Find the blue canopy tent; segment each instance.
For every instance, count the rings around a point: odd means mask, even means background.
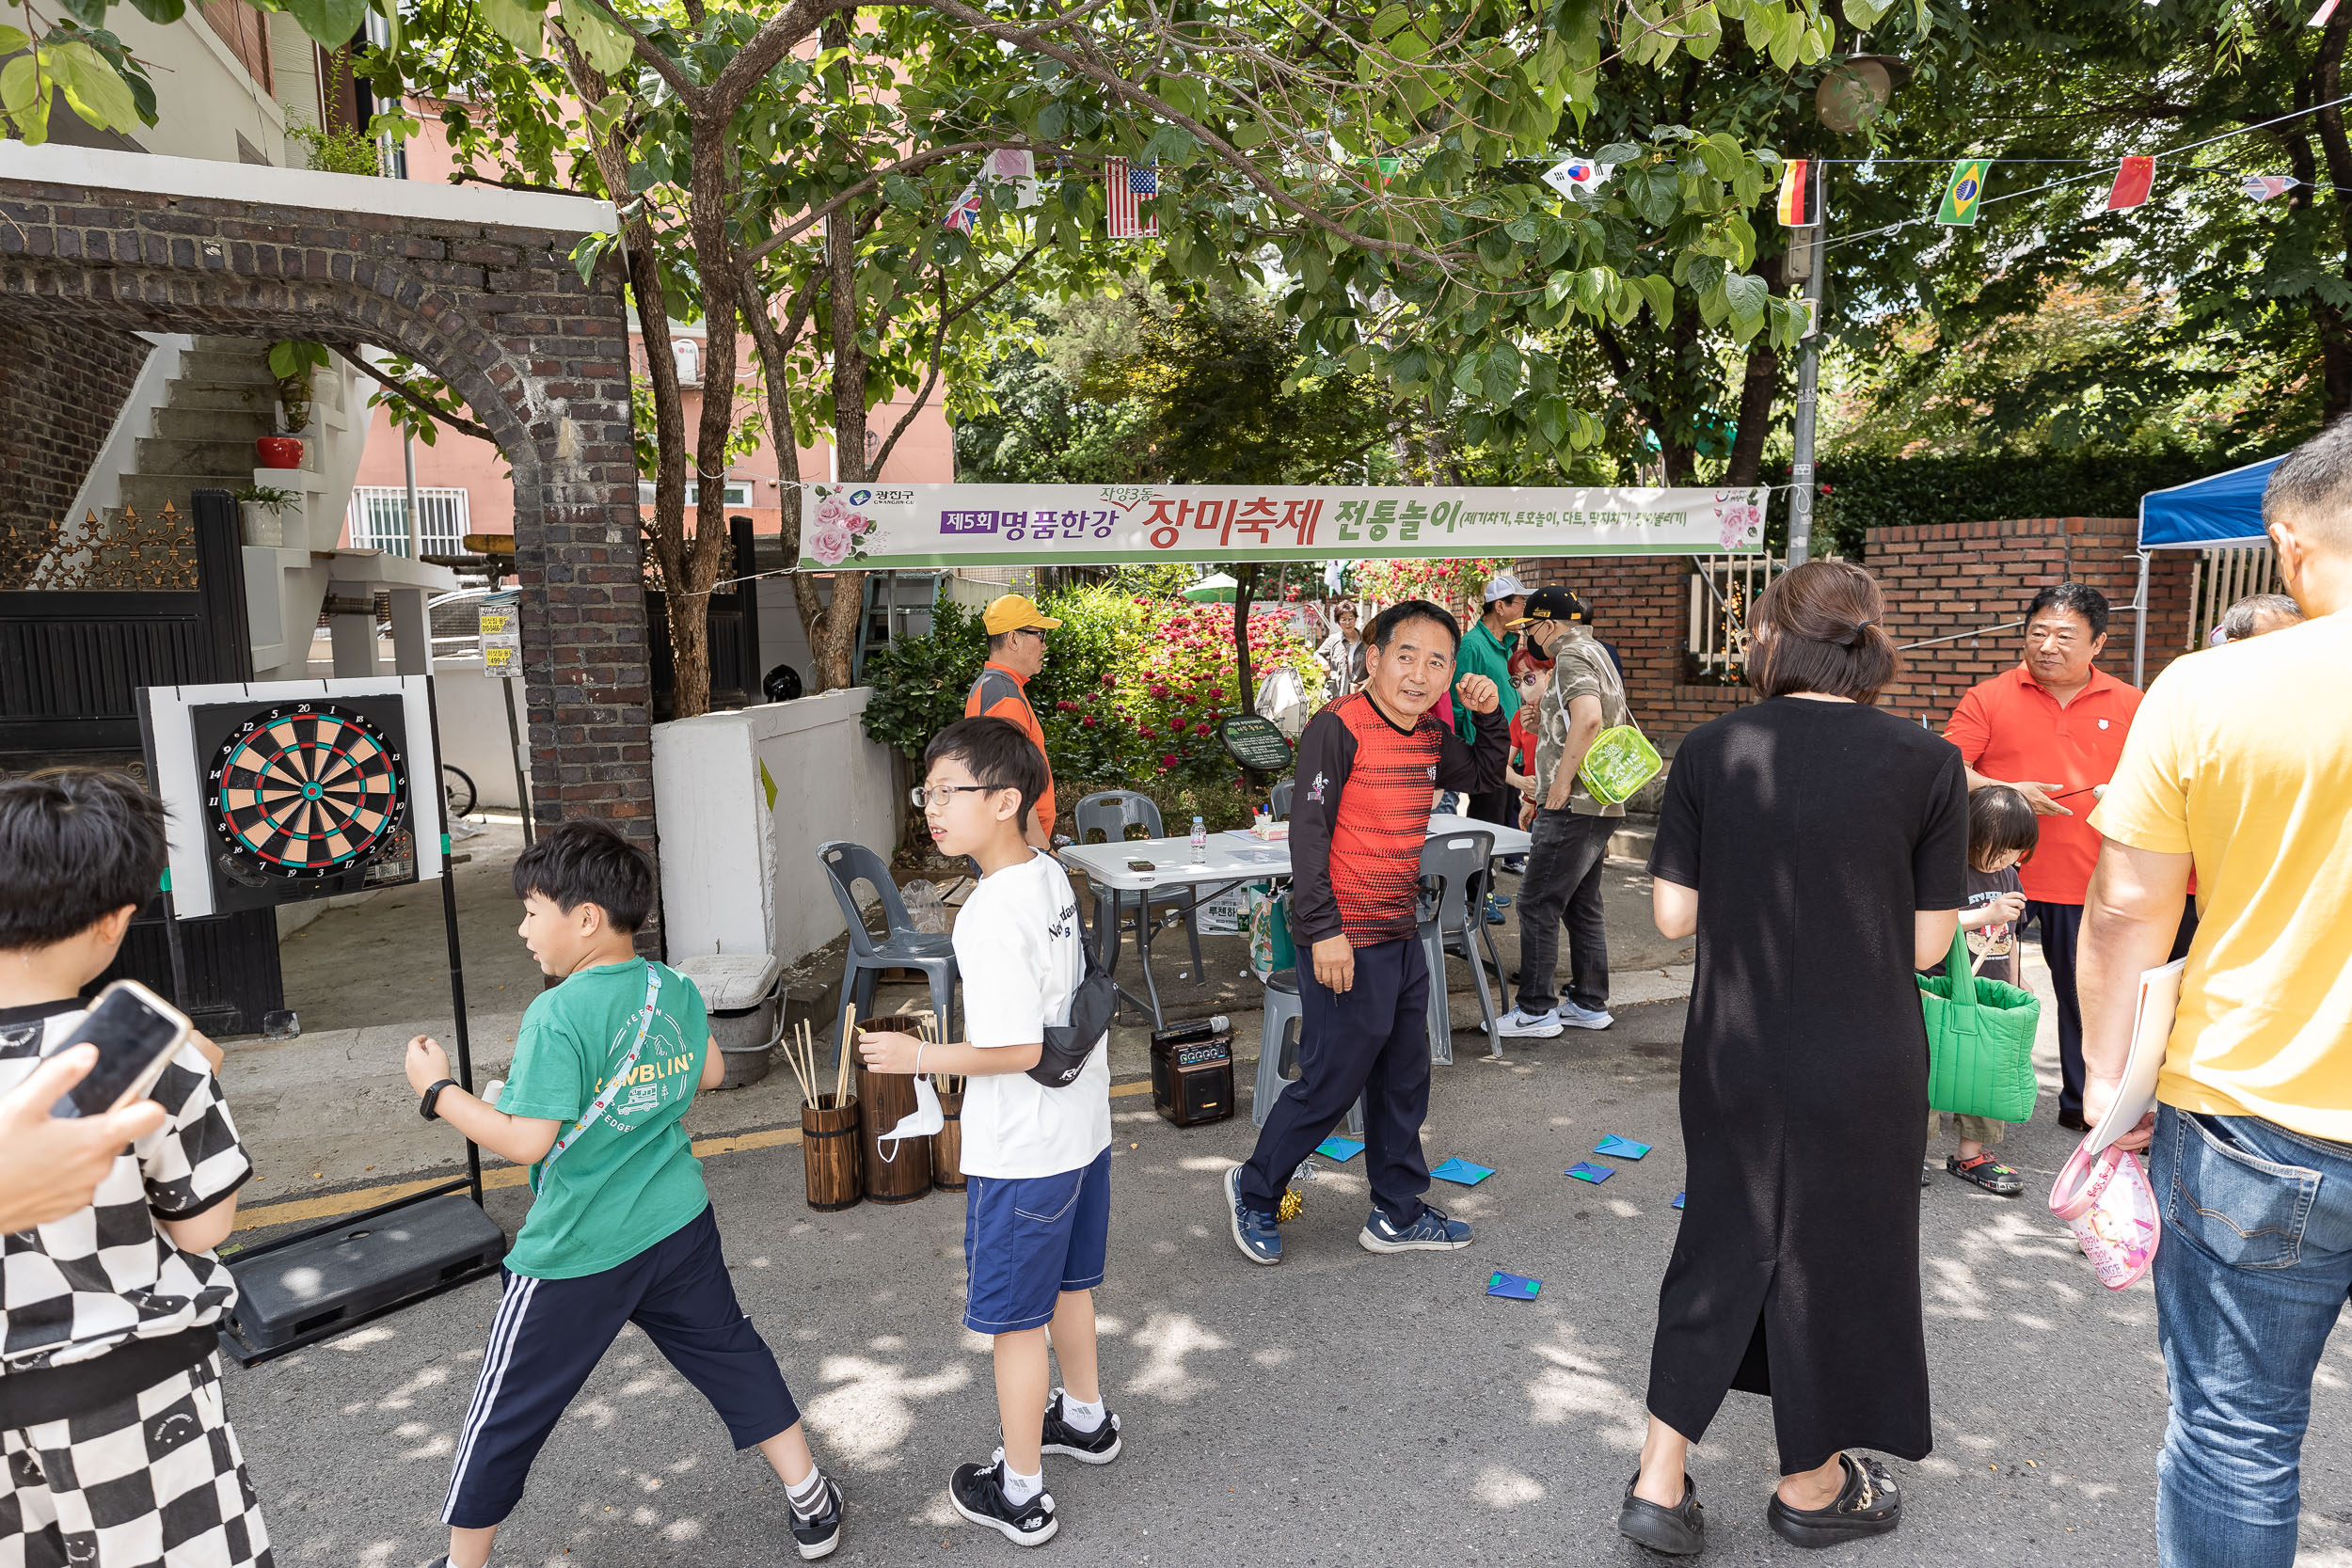
[[[2275,457],[2183,484],[2148,493],[2141,499],[2138,541],[2140,562],[2137,602],[2143,608],[2148,602],[2151,552],[2157,549],[2201,549],[2262,545],[2267,541],[2262,519],[2262,498],[2271,474],[2283,457]],[[2134,684],[2144,686],[2145,613],[2135,617],[2134,646]]]

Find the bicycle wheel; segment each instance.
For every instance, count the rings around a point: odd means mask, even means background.
[[[467,816],[473,812],[477,797],[475,784],[469,774],[454,766],[444,764],[442,768],[442,779],[447,813],[451,818]]]

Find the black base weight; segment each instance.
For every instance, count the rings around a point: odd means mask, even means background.
[[[224,1259],[239,1285],[240,1299],[222,1325],[222,1348],[248,1366],[349,1330],[364,1322],[495,1271],[506,1250],[504,1232],[466,1193],[470,1183],[462,1180]]]

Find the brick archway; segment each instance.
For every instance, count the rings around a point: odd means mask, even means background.
[[[0,170],[0,310],[127,329],[294,338],[399,350],[445,379],[493,434],[512,470],[534,813],[544,822],[584,814],[617,818],[648,851],[653,847],[649,685],[628,374],[628,330],[618,270],[609,258],[584,280],[570,259],[580,234],[610,224],[610,207],[585,200],[72,149],[29,150],[12,142]]]

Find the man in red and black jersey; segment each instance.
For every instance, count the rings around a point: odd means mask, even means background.
[[[1275,1217],[1279,1196],[1295,1167],[1361,1097],[1364,1101],[1367,1171],[1375,1204],[1359,1242],[1375,1253],[1467,1246],[1471,1229],[1422,1203],[1430,1179],[1420,1140],[1431,1077],[1426,1019],[1431,978],[1418,936],[1419,870],[1434,791],[1491,792],[1502,784],[1510,736],[1502,722],[1478,724],[1475,742],[1465,742],[1430,711],[1453,683],[1459,627],[1453,615],[1432,602],[1412,599],[1384,610],[1367,632],[1366,685],[1318,711],[1299,739],[1289,842],[1293,868],[1291,931],[1312,954],[1298,974],[1303,1014],[1298,1078],[1286,1085],[1262,1130],[1253,1157],[1225,1180],[1232,1233],[1246,1257],[1266,1265],[1281,1259]],[[1500,693],[1491,678],[1471,674],[1454,687],[1454,701],[1482,715],[1497,711]]]

